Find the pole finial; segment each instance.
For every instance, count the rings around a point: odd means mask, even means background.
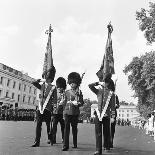
[[[49,30],[47,30],[46,29],[45,34],[51,34],[52,31],[53,33],[53,30],[51,26],[51,25],[50,23]]]
[[[113,26],[111,24],[111,20],[107,26],[109,34],[110,33],[114,32],[113,31]]]

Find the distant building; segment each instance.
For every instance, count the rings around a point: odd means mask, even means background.
[[[0,64],[0,105],[9,107],[11,104],[13,107],[13,108],[17,107],[20,109],[35,109],[37,104],[38,104],[38,99],[37,101],[38,96],[37,89],[30,83],[35,80],[35,79],[28,76],[28,74],[24,74],[20,71],[18,71],[12,68],[1,63]]]
[[[122,119],[127,120],[127,119],[131,121],[133,119],[141,115],[138,113],[135,105],[120,105],[120,106],[117,110],[117,118],[118,118]]]
[[[127,120],[131,120],[141,115],[138,113],[135,105],[120,105],[119,109],[117,109],[117,118],[123,119],[125,120],[129,119]],[[91,116],[92,118],[95,117],[94,114],[95,108],[99,105],[95,104],[92,104],[91,107]]]
[[[95,117],[94,112],[98,105],[99,104],[92,104],[91,107],[91,118],[94,118]]]

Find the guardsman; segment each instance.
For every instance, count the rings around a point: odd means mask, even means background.
[[[53,145],[52,138],[52,129],[50,129],[51,117],[52,112],[53,114],[53,104],[56,104],[57,102],[57,95],[56,88],[52,83],[54,79],[56,70],[54,66],[51,68],[45,73],[41,76],[44,76],[46,80],[47,81],[42,83],[44,84],[40,84],[41,80],[39,79],[36,81],[32,82],[33,85],[39,89],[40,89],[41,93],[40,98],[39,107],[37,111],[37,117],[36,134],[35,141],[32,147],[38,147],[40,146],[41,130],[42,126],[42,122],[45,121],[47,126],[47,130],[48,138],[50,141],[51,145]]]
[[[73,141],[73,148],[77,148],[77,131],[78,119],[80,112],[79,107],[83,105],[84,104],[83,97],[81,90],[80,91],[79,87],[81,83],[81,79],[82,81],[80,74],[76,72],[71,72],[68,76],[68,84],[70,85],[71,89],[67,90],[66,93],[66,99],[65,106],[63,114],[64,114],[65,122],[64,137],[64,141],[62,151],[67,151],[69,148],[69,141],[70,125],[70,123],[72,127]]]
[[[110,148],[113,148],[113,143],[115,132],[116,121],[117,115],[117,109],[118,109],[120,105],[119,104],[119,100],[117,95],[115,93],[115,115],[114,122],[111,122],[111,141]]]
[[[103,130],[103,145],[106,152],[108,152],[110,149],[111,136],[110,127],[110,122],[114,122],[115,114],[115,97],[114,92],[115,88],[113,80],[112,81],[111,76],[107,76],[104,80],[103,83],[101,79],[98,79],[101,81],[89,84],[89,87],[93,93],[94,92],[97,96],[98,102],[98,106],[95,110],[95,126],[96,144],[96,152],[93,154],[96,155],[102,155],[102,128]],[[96,88],[96,86],[100,86],[98,85],[102,86],[100,88]]]
[[[64,125],[63,112],[65,100],[65,95],[66,85],[66,81],[63,77],[59,77],[56,81],[57,95],[57,106],[56,104],[53,108],[53,144],[57,143],[56,142],[56,141],[57,125],[59,121],[61,127],[62,141],[63,143],[64,135]]]

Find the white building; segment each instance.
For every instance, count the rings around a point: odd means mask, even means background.
[[[92,104],[91,107],[91,118],[94,118],[95,117],[94,112],[98,105],[99,104]]]
[[[1,63],[0,64],[0,105],[4,105],[8,106],[13,105],[13,108],[15,108],[15,106],[18,106],[18,108],[25,109],[35,109],[37,104],[38,104],[37,95],[37,88],[30,83],[36,79],[34,79],[28,76],[28,74],[23,74],[23,73],[12,68]]]
[[[123,119],[125,120],[129,119],[127,120],[131,120],[141,115],[137,112],[136,107],[135,105],[120,105],[119,109],[117,109],[117,118]],[[91,116],[92,118],[95,117],[94,114],[95,108],[99,105],[95,104],[92,104],[91,107]]]
[[[118,118],[122,119],[127,120],[127,119],[131,121],[133,119],[141,115],[138,113],[135,105],[120,105],[119,109],[117,109],[117,118]]]

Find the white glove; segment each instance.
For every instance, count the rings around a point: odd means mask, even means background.
[[[78,102],[76,101],[72,101],[73,105],[77,106],[78,104]]]
[[[104,86],[105,86],[105,82],[99,82],[99,85]]]
[[[115,119],[113,118],[111,118],[111,123],[114,123]]]
[[[62,105],[64,103],[61,101],[60,100],[59,105]]]

